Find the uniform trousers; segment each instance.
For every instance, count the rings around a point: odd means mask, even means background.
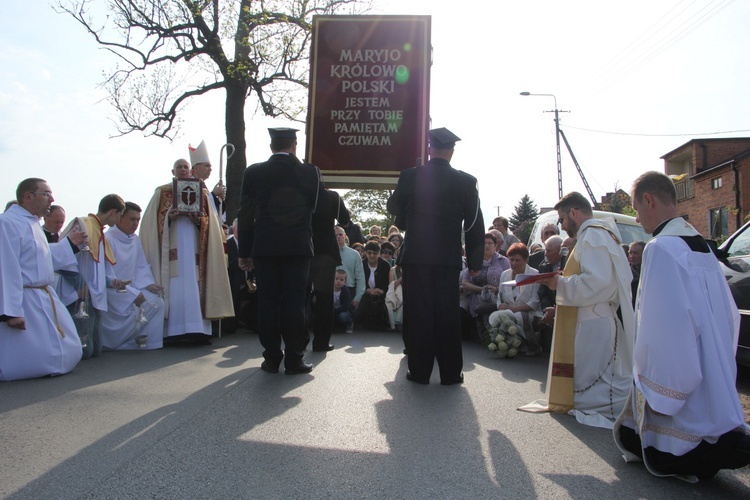
[[[264,349],[263,356],[268,363],[277,366],[284,360],[286,368],[294,367],[302,361],[306,344],[305,313],[307,285],[311,256],[272,256],[253,258],[257,286],[258,304],[257,328],[260,342]],[[284,342],[284,351],[280,348],[282,338]]]
[[[313,257],[310,269],[310,276],[309,280],[312,291],[311,297],[312,301],[311,307],[313,338],[313,349],[326,349],[329,345],[334,324],[333,288],[336,268],[336,262],[329,256],[323,255]],[[305,340],[309,341],[307,335]]]
[[[414,378],[429,380],[435,359],[437,359],[441,381],[453,381],[460,376],[463,364],[459,296],[459,289],[456,277],[460,272],[460,266],[449,266],[408,264],[402,266],[403,270],[404,315],[403,320],[404,338],[407,351],[409,370]]]

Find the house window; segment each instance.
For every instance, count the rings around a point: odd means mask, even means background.
[[[719,189],[722,185],[722,179],[723,178],[719,177],[711,180],[711,185],[712,189]]]
[[[728,236],[728,211],[726,206],[720,207],[709,210],[709,238],[714,239]]]

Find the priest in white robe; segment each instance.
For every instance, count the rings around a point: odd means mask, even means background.
[[[66,280],[61,279],[58,284],[62,288],[65,298],[76,292],[79,299],[84,302],[87,318],[76,318],[80,304],[75,302],[67,307],[77,321],[78,332],[82,340],[84,359],[98,356],[102,349],[99,327],[101,312],[108,311],[107,298],[107,288],[123,289],[124,285],[116,277],[112,266],[116,263],[114,252],[104,233],[104,226],[112,227],[117,224],[125,206],[121,197],[115,194],[106,195],[100,202],[97,214],[90,214],[86,217],[78,217],[71,221],[62,234],[66,235],[74,228],[85,232],[89,239],[89,248],[76,254],[78,265],[79,278],[76,287]]]
[[[81,359],[82,349],[72,318],[54,291],[54,270],[59,269],[75,269],[76,261],[70,244],[66,241],[56,245],[52,251],[39,223],[39,218],[47,214],[54,199],[49,185],[42,179],[31,178],[20,182],[16,193],[19,203],[0,215],[0,381],[8,381],[69,373]],[[67,236],[73,245],[83,244],[86,235],[76,231]]]
[[[128,284],[123,290],[107,289],[108,311],[101,313],[100,332],[103,350],[160,349],[163,345],[164,319],[164,301],[158,294],[164,289],[156,284],[150,267],[145,257],[139,238],[135,233],[141,218],[141,208],[133,202],[125,202],[125,210],[118,223],[106,232],[106,236],[112,247],[117,262],[113,267],[116,278]]]
[[[224,233],[217,218],[209,207],[205,188],[201,191],[203,212],[193,215],[180,215],[173,207],[173,182],[157,188],[144,213],[139,234],[146,258],[150,265],[157,285],[164,287],[165,329],[165,338],[194,340],[200,343],[211,344],[211,320],[234,316],[234,312],[224,250]],[[176,179],[191,179],[189,162],[179,158],[175,163],[172,172]]]
[[[733,469],[745,466],[750,462],[750,437],[736,389],[736,354],[740,317],[725,278],[716,258],[700,234],[686,221],[679,216],[674,185],[668,177],[658,172],[648,172],[636,179],[633,190],[633,205],[645,230],[654,236],[644,249],[636,304],[636,327],[632,389],[628,403],[619,418],[613,435],[627,461],[643,460],[648,470],[656,476],[674,475],[690,481],[713,477],[720,469]]]
[[[563,276],[556,275],[539,282],[556,291],[557,308],[548,378],[548,410],[573,413],[581,424],[611,429],[623,408],[630,388],[631,378],[633,335],[633,314],[630,286],[632,275],[627,259],[620,245],[620,235],[613,221],[594,219],[590,203],[581,193],[572,192],[561,199],[556,206],[563,229],[578,241],[566,264]],[[618,308],[623,319],[618,318]]]

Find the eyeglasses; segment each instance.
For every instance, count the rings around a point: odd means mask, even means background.
[[[39,195],[43,195],[47,197],[48,198],[52,198],[52,192],[50,191],[44,191],[40,192],[29,192],[30,194]]]
[[[386,250],[385,251],[381,251],[381,254],[386,255],[393,255],[393,252]]]

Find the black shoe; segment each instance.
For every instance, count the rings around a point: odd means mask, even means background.
[[[321,348],[322,347],[313,347],[313,351],[316,352],[325,352],[332,351],[335,347],[334,345],[330,344],[328,344],[328,345]]]
[[[270,363],[267,360],[262,362],[261,367],[262,370],[267,372],[269,373],[273,373],[275,374],[279,372],[279,365],[274,365]]]
[[[428,385],[429,383],[429,379],[422,378],[418,378],[418,377],[412,375],[410,371],[407,371],[407,372],[406,376],[407,380],[420,384],[424,385]]]
[[[313,368],[313,364],[300,361],[297,365],[285,368],[285,373],[290,375],[293,374],[303,374],[310,373]]]
[[[463,373],[460,373],[459,376],[453,379],[445,380],[441,380],[441,385],[446,385],[463,384],[464,380],[464,378]]]

